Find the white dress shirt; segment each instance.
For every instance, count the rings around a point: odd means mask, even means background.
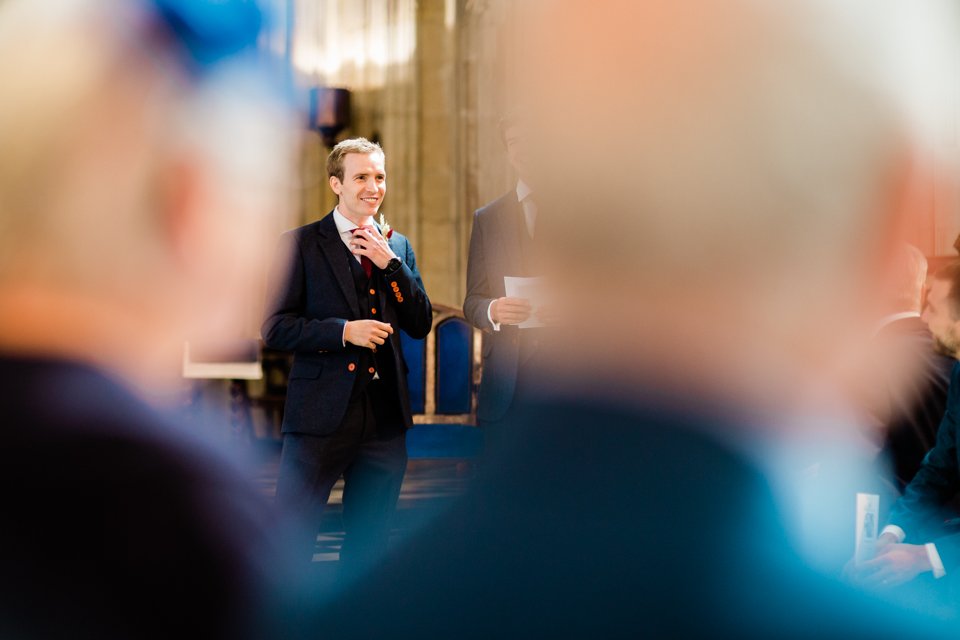
[[[519,179],[516,189],[517,198],[523,210],[524,218],[527,231],[532,239],[534,237],[536,217],[538,212],[536,204],[531,197],[532,191],[528,185]],[[492,306],[494,301],[488,305],[488,318],[494,331],[501,331],[501,324],[494,322],[492,318]]]
[[[352,252],[350,244],[353,238],[353,230],[365,226],[375,226],[374,218],[370,216],[359,225],[353,223],[340,213],[337,207],[334,208],[333,215],[335,224],[342,240],[345,246]],[[357,255],[353,255],[358,262],[361,262],[361,257]]]
[[[874,330],[875,335],[879,334],[885,327],[899,320],[911,318],[921,318],[921,313],[914,311],[907,311],[885,316],[877,325]]]
[[[353,230],[363,226],[375,226],[374,218],[371,216],[365,219],[361,225],[356,225],[340,213],[336,206],[333,212],[334,221],[341,239],[345,246],[352,252],[350,244],[353,238]],[[343,346],[346,346],[345,334],[346,324],[345,322],[342,340]],[[353,255],[357,262],[362,264],[361,256]],[[380,379],[378,373],[375,373],[374,378],[376,380]]]

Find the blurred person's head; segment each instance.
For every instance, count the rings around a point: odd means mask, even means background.
[[[916,55],[937,42],[937,29],[949,24],[933,11],[934,3],[896,3],[901,16],[872,3],[788,2],[633,2],[629,0],[584,0],[544,5],[527,33],[533,42],[523,77],[529,79],[530,103],[536,105],[534,167],[552,215],[541,236],[550,239],[554,293],[573,335],[553,356],[578,371],[582,379],[622,381],[637,378],[773,408],[814,402],[810,395],[849,383],[885,301],[892,249],[901,244],[900,230],[910,212],[912,190],[927,159],[924,143],[927,89],[942,90],[937,56]],[[907,64],[916,57],[930,63],[921,74]]]
[[[960,358],[960,263],[952,263],[939,270],[933,275],[922,316],[933,336],[935,345],[938,351],[952,358]]]
[[[895,270],[892,276],[892,283],[890,312],[920,312],[925,288],[928,266],[927,260],[923,253],[913,245],[906,244],[894,251],[893,260]]]
[[[518,109],[505,114],[498,123],[502,142],[505,148],[508,160],[520,179],[529,184],[530,161],[527,143],[527,125],[525,112]]]
[[[338,197],[338,209],[341,214],[358,225],[378,212],[386,192],[385,156],[380,146],[364,138],[355,138],[342,141],[333,148],[328,157],[327,170],[330,187]]]
[[[5,94],[0,109],[0,350],[93,361],[153,386],[166,374],[176,374],[184,340],[241,335],[256,313],[265,247],[288,213],[285,179],[292,165],[290,118],[279,99],[249,61],[262,18],[253,2],[172,2],[137,0],[7,0],[0,5],[0,72]]]

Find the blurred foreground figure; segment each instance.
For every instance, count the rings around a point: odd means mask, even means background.
[[[889,248],[901,244],[897,233],[915,142],[920,140],[899,100],[920,93],[886,80],[885,42],[911,21],[879,19],[891,9],[854,1],[837,13],[827,2],[647,2],[591,0],[544,4],[525,34],[530,45],[523,76],[533,94],[538,203],[550,215],[538,220],[560,323],[540,394],[490,459],[472,493],[383,564],[367,584],[338,598],[319,616],[318,637],[925,637],[938,635],[931,625],[812,572],[794,551],[770,484],[781,485],[779,456],[793,440],[829,437],[851,412],[853,391],[872,373],[866,357],[889,272]],[[933,44],[935,34],[922,33],[919,44]]]
[[[0,316],[0,482],[4,515],[0,535],[0,636],[7,638],[237,638],[246,635],[266,584],[272,515],[242,474],[147,407],[141,396],[170,396],[178,387],[183,340],[239,335],[238,318],[249,317],[267,221],[287,213],[278,179],[289,166],[287,114],[250,61],[263,18],[252,2],[177,2],[9,0],[0,4],[0,73],[6,94],[0,106]]]

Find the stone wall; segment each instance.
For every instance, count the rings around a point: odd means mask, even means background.
[[[352,126],[339,137],[360,135],[379,139],[387,155],[388,193],[382,210],[393,226],[411,238],[428,292],[435,302],[460,307],[464,293],[467,252],[473,210],[510,189],[513,179],[505,162],[496,124],[505,102],[501,85],[507,0],[300,0],[296,1],[291,57],[302,84],[347,87],[352,93]],[[327,184],[323,166],[327,150],[317,134],[305,132],[300,182],[301,224],[321,218],[336,204]]]

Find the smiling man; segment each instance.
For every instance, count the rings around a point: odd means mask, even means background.
[[[405,429],[413,425],[398,329],[422,339],[432,326],[432,309],[416,266],[413,248],[404,236],[388,231],[386,239],[374,219],[386,193],[385,155],[379,145],[362,138],[341,141],[330,153],[327,163],[330,188],[339,196],[338,205],[324,219],[284,234],[274,269],[268,313],[261,332],[268,347],[296,353],[289,381],[283,426],[284,439],[277,493],[279,503],[305,522],[302,558],[311,559],[319,521],[335,481],[344,476],[343,510],[345,539],[340,556],[344,566],[356,568],[375,558],[384,546],[406,466]]]

